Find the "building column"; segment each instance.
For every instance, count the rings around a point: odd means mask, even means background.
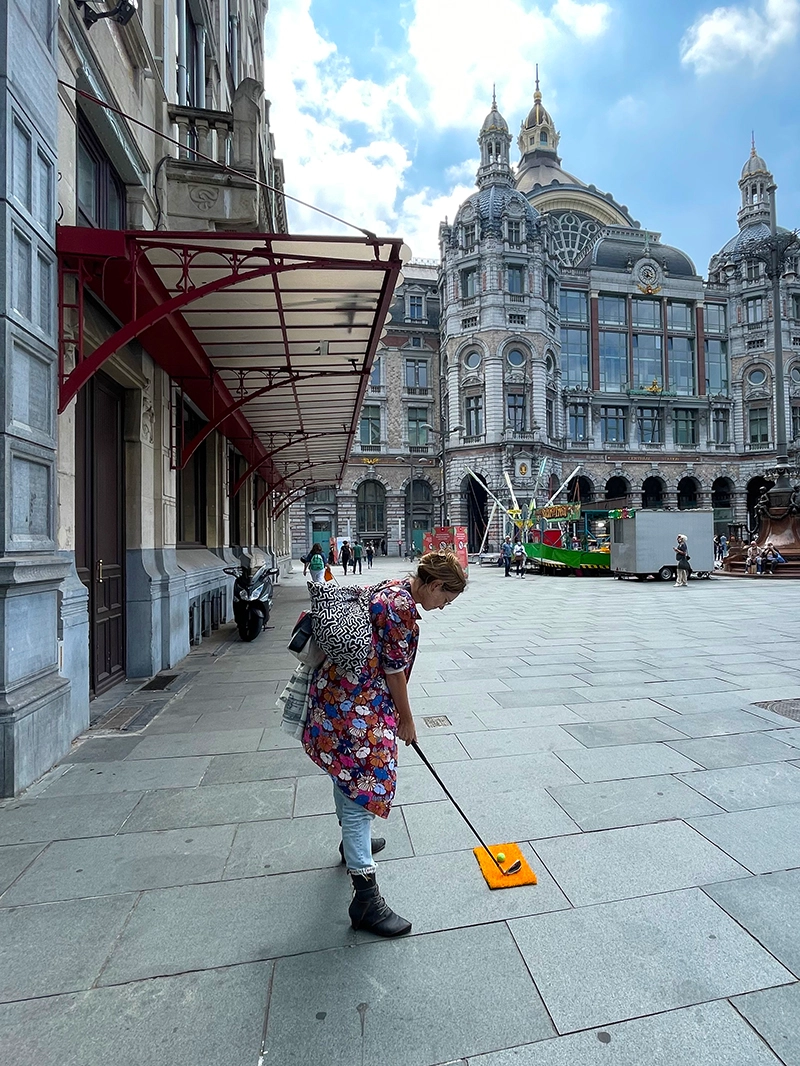
[[[56,442],[58,385],[55,302],[57,281],[55,235],[57,169],[54,147],[57,142],[56,25],[50,5],[10,0],[3,8],[6,21],[0,40],[0,89],[5,120],[0,129],[0,209],[7,248],[6,269],[0,276],[1,299],[0,362],[5,389],[1,415],[3,516],[0,536],[0,797],[13,796],[34,781],[67,752],[72,739],[88,725],[88,700],[73,707],[70,680],[60,673],[59,610],[66,599],[65,630],[80,629],[84,613],[71,557],[57,554]]]

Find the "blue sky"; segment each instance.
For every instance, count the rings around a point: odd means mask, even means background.
[[[779,221],[790,229],[800,225],[800,109],[796,84],[800,61],[800,0],[755,0],[719,5],[690,0],[395,0],[271,0],[267,26],[266,86],[278,154],[284,158],[287,191],[380,234],[405,236],[416,257],[436,257],[438,223],[472,191],[478,152],[476,138],[496,81],[498,102],[514,137],[532,102],[535,63],[539,62],[543,98],[560,131],[563,167],[627,205],[634,218],[689,254],[702,274],[710,257],[735,232],[739,173],[749,153],[751,131],[778,184]],[[290,206],[291,229],[308,232],[346,231],[304,209]]]

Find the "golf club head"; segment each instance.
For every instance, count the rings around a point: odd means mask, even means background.
[[[501,870],[505,876],[510,876],[515,874],[519,872],[522,865],[520,860],[516,860],[508,869]]]

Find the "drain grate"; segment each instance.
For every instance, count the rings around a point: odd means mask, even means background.
[[[431,728],[451,726],[452,724],[447,716],[441,715],[443,716],[431,716],[423,717],[423,720],[427,726]]]
[[[178,673],[167,673],[156,675],[146,684],[141,687],[140,691],[160,691],[168,688],[179,675]]]
[[[795,721],[800,722],[800,699],[793,699],[791,700],[782,700],[759,702],[755,703],[754,705],[771,711]]]

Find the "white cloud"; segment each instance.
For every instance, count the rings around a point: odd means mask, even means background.
[[[382,81],[356,77],[346,56],[320,34],[311,15],[311,0],[282,0],[272,6],[267,21],[265,76],[267,94],[273,101],[271,119],[278,154],[285,160],[287,192],[353,223],[384,235],[401,235],[419,258],[438,256],[438,223],[472,192],[478,158],[463,160],[429,179],[422,191],[414,191],[408,180],[414,148],[412,140],[449,130],[477,130],[490,105],[492,83],[497,82],[498,101],[506,116],[526,113],[531,101],[535,63],[554,64],[561,51],[575,41],[597,38],[607,30],[610,4],[588,0],[541,0],[539,7],[530,8],[530,0],[492,0],[492,21],[507,28],[500,51],[474,31],[486,18],[485,0],[414,0],[406,53],[384,56]],[[288,203],[291,230],[314,233],[343,232],[341,225],[307,208]],[[407,141],[400,141],[399,124],[414,131]],[[549,104],[555,95],[548,89]]]
[[[688,30],[681,44],[681,59],[684,64],[693,66],[698,75],[709,74],[743,61],[758,64],[769,58],[781,47],[794,41],[800,28],[800,0],[764,0],[760,11],[753,7],[719,7],[696,21]]]
[[[489,35],[476,34],[476,28],[486,23],[487,11],[486,0],[415,0],[414,16],[408,27],[409,50],[417,76],[412,89],[427,91],[427,118],[438,127],[471,127],[482,122],[491,100],[491,86],[496,82],[499,105],[505,114],[515,114],[530,107],[536,65],[553,61],[567,41],[576,36],[586,39],[601,36],[607,28],[610,9],[607,3],[555,0],[547,11],[540,7],[531,7],[520,0],[491,0],[491,24],[505,28],[497,42]]]

